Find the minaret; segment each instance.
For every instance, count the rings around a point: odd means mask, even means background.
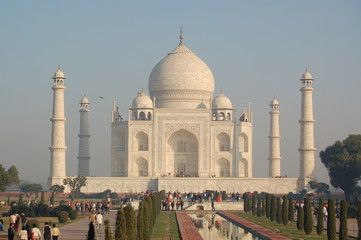
[[[300,154],[300,165],[299,186],[299,190],[306,189],[309,181],[310,181],[313,174],[315,163],[315,152],[316,150],[314,146],[314,123],[315,121],[313,117],[313,103],[312,98],[313,90],[312,85],[313,79],[311,74],[307,70],[302,76],[300,80],[302,82],[301,93],[301,119],[299,120],[300,126],[300,146],[298,150]]]
[[[52,116],[51,120],[52,124],[51,147],[49,148],[51,152],[51,158],[50,177],[65,177],[66,173],[66,166],[65,168],[66,160],[66,151],[67,147],[65,145],[65,125],[66,119],[64,115],[64,92],[66,88],[64,85],[64,79],[65,81],[64,73],[59,69],[55,72],[53,77],[54,83],[52,88],[53,90],[53,109]]]
[[[81,101],[80,104],[80,122],[79,141],[79,145],[78,166],[78,176],[82,176],[86,177],[90,176],[90,170],[89,172],[90,167],[89,160],[90,160],[89,149],[89,140],[90,136],[89,131],[89,122],[88,118],[90,110],[89,107],[90,103],[88,99],[84,96]]]
[[[280,159],[281,161],[280,152],[280,138],[281,138],[279,134],[279,104],[278,100],[275,98],[271,101],[270,108],[271,106],[271,111],[269,112],[270,116],[270,135],[269,137],[270,141],[269,156],[268,161],[269,159],[269,178],[281,176],[281,172]]]

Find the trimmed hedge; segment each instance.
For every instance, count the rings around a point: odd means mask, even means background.
[[[68,212],[64,211],[62,211],[59,213],[58,220],[60,223],[64,223],[68,221],[69,216]]]

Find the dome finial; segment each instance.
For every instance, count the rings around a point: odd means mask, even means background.
[[[306,65],[306,73],[308,71],[308,67]]]
[[[220,88],[220,94],[223,94],[223,90],[224,89]]]
[[[180,31],[180,36],[179,37],[180,41],[179,45],[182,45],[183,43],[183,37],[184,39],[183,32],[183,28],[181,24]]]

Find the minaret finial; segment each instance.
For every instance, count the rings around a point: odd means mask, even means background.
[[[224,89],[220,88],[220,94],[223,94],[223,90]]]
[[[306,65],[306,73],[308,71],[308,67]]]
[[[181,24],[180,31],[180,35],[179,39],[180,37],[180,41],[179,45],[182,45],[183,43],[183,37],[184,39],[183,32],[183,28]]]

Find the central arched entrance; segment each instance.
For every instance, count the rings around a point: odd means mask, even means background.
[[[167,142],[167,158],[166,162],[168,167],[167,167],[174,175],[179,176],[190,177],[194,177],[198,176],[198,140],[194,134],[184,129],[180,129],[172,134],[169,138]]]

